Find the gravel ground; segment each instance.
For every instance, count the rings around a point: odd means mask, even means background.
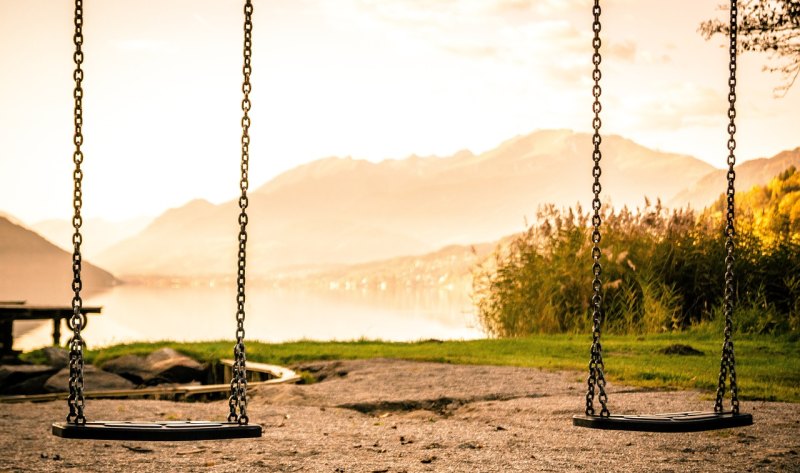
[[[386,360],[323,362],[300,367],[317,372],[322,381],[313,385],[260,387],[250,391],[250,419],[265,426],[262,439],[170,443],[63,440],[50,435],[50,422],[63,420],[65,403],[0,405],[0,472],[226,472],[439,472],[620,471],[725,471],[800,471],[800,404],[743,402],[743,411],[754,414],[755,425],[736,429],[690,434],[662,434],[597,431],[572,427],[571,416],[582,412],[583,374],[508,367],[466,366]],[[141,400],[88,401],[87,412],[90,419],[140,420],[221,420],[227,413],[226,402],[184,403]],[[614,384],[610,387],[612,412],[667,412],[710,409],[712,401],[695,392],[647,392]]]

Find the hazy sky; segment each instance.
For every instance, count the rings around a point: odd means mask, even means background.
[[[410,155],[447,155],[461,149],[484,151],[515,135],[546,127],[588,131],[591,118],[590,72],[591,2],[587,0],[255,0],[251,181],[255,187],[299,163],[333,155],[379,160]],[[231,0],[87,0],[85,8],[85,216],[117,219],[156,214],[199,196],[217,202],[233,198],[238,190],[242,2]],[[621,134],[653,148],[690,154],[721,168],[725,158],[727,59],[722,37],[706,43],[696,31],[701,20],[727,14],[718,10],[719,0],[612,0],[604,2],[604,131]],[[71,210],[72,2],[47,0],[0,1],[0,209],[31,223],[46,218],[69,218]],[[739,159],[765,157],[799,145],[800,84],[781,100],[771,94],[782,78],[760,71],[767,58],[750,54],[740,57]],[[583,172],[590,172],[588,163],[575,163]]]

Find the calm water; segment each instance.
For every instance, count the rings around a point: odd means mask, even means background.
[[[248,288],[246,335],[248,339],[275,342],[303,339],[326,340],[380,339],[394,341],[411,341],[423,339],[476,339],[484,336],[475,318],[468,294],[443,290],[411,291],[340,291],[284,290]],[[169,340],[190,341],[233,339],[235,334],[235,289],[230,287],[181,287],[177,288],[124,285],[87,300],[84,305],[99,305],[104,307],[102,315],[90,317],[85,336],[90,347],[98,347],[121,342]],[[50,344],[52,325],[47,322],[15,339],[15,349],[28,350]]]

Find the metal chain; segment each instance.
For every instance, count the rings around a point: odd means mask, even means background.
[[[73,154],[74,169],[73,176],[74,185],[73,192],[73,250],[72,265],[73,275],[72,288],[74,295],[72,301],[73,312],[67,323],[73,334],[69,342],[69,390],[68,403],[69,411],[67,423],[84,424],[86,420],[84,413],[84,370],[82,329],[86,323],[85,316],[82,311],[82,299],[80,294],[82,287],[81,271],[82,267],[82,257],[81,253],[82,235],[80,231],[82,224],[81,208],[82,204],[82,183],[83,173],[81,167],[84,157],[81,148],[83,141],[82,129],[83,121],[82,101],[83,97],[83,72],[82,68],[83,56],[82,48],[83,40],[83,7],[82,0],[75,0],[74,33],[73,39],[75,47],[73,57],[75,65],[73,76],[75,83],[73,94],[74,102],[74,133],[73,140],[75,148]]]
[[[734,271],[735,229],[734,225],[735,207],[735,150],[736,146],[735,135],[736,129],[735,118],[737,53],[738,13],[737,0],[731,0],[730,9],[730,32],[729,93],[728,98],[729,104],[728,115],[729,119],[728,130],[729,137],[727,145],[729,153],[727,159],[728,168],[727,177],[728,182],[727,191],[727,210],[725,231],[726,241],[724,307],[725,325],[719,378],[715,404],[715,412],[723,412],[723,400],[726,389],[726,378],[730,375],[730,384],[732,413],[739,414],[738,386],[736,378],[734,348],[732,337],[733,326],[732,322],[735,292]]]
[[[250,0],[246,0],[244,7],[245,23],[244,21],[243,82],[242,88],[243,96],[241,106],[243,113],[241,123],[242,127],[241,146],[241,175],[240,186],[241,194],[239,200],[240,213],[238,219],[240,229],[238,237],[237,306],[236,318],[237,322],[236,336],[237,340],[234,350],[235,359],[231,383],[231,393],[229,399],[230,414],[227,421],[235,421],[242,425],[248,424],[247,405],[247,390],[246,357],[244,340],[246,263],[246,252],[248,216],[246,210],[249,203],[247,193],[248,188],[249,154],[250,137],[249,133],[250,121],[249,112],[251,105],[249,97],[252,87],[250,82],[252,47],[252,33],[253,25],[252,20],[253,6]]]
[[[600,82],[601,76],[600,66],[601,60],[600,48],[601,44],[600,34],[601,28],[600,18],[601,10],[599,0],[595,0],[593,8],[593,28],[594,36],[592,42],[594,52],[592,57],[594,68],[592,76],[594,81],[593,90],[594,99],[593,106],[594,117],[592,122],[594,131],[592,139],[594,147],[592,157],[594,164],[592,171],[594,179],[592,188],[593,192],[592,206],[593,210],[592,222],[593,228],[591,235],[593,264],[591,269],[593,273],[591,307],[592,311],[593,337],[589,367],[588,388],[586,396],[586,415],[595,415],[594,402],[596,388],[599,392],[598,399],[602,407],[599,416],[610,416],[607,406],[607,395],[605,391],[604,363],[602,358],[601,335],[601,327],[603,318],[602,307],[601,280],[602,268],[600,263],[601,255],[599,244],[601,240],[600,228],[601,224],[601,206],[600,193],[602,188],[600,182],[601,170],[600,163],[602,155],[600,148],[601,140],[600,130],[601,126],[600,112],[602,108],[600,100],[601,92]]]

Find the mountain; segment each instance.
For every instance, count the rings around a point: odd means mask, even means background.
[[[431,253],[401,257],[323,270],[310,274],[299,274],[269,281],[273,287],[304,287],[322,290],[357,293],[368,291],[375,294],[424,289],[470,293],[472,289],[472,277],[478,267],[496,269],[494,253],[506,254],[522,234],[518,233],[507,236],[495,242],[470,245],[450,245]],[[737,211],[738,225],[758,236],[762,243],[770,244],[776,241],[793,241],[800,244],[800,170],[792,166],[768,180],[767,185],[756,185],[749,190],[737,192]],[[720,195],[715,202],[698,214],[698,218],[708,222],[719,222],[723,217],[727,203],[724,195]]]
[[[71,284],[72,278],[72,255],[59,248],[34,232],[3,217],[0,217],[0,300],[24,300],[32,304],[46,304],[69,305],[72,298]],[[115,285],[118,281],[109,273],[83,260],[83,270],[84,294],[89,295]]]
[[[736,191],[747,191],[756,186],[767,184],[774,177],[792,166],[800,169],[800,147],[793,150],[784,151],[770,158],[763,158],[746,161],[736,167]],[[727,185],[727,170],[715,170],[683,190],[668,202],[671,207],[682,207],[688,205],[697,209],[701,209],[711,204],[719,198],[720,194],[724,193]]]
[[[282,270],[340,264],[353,264],[433,251],[446,245],[495,240],[523,229],[526,218],[534,218],[538,207],[546,202],[561,206],[588,203],[591,193],[591,136],[564,130],[548,130],[514,138],[479,156],[466,150],[449,157],[413,157],[376,163],[348,158],[326,158],[292,169],[251,192],[248,247],[248,275],[263,276]],[[216,206],[204,201],[196,201],[164,213],[139,234],[99,254],[96,261],[118,274],[199,277],[233,275],[235,270],[238,207],[236,200]],[[668,199],[715,168],[689,156],[654,151],[614,135],[603,138],[603,189],[605,201],[620,205],[639,206],[644,196]]]
[[[84,252],[87,257],[92,258],[106,249],[124,240],[137,234],[153,220],[146,216],[123,221],[112,221],[94,218],[85,219],[81,229],[84,239]],[[38,222],[29,226],[33,230],[66,251],[72,253],[72,241],[73,229],[71,221],[56,219],[52,219]]]
[[[793,166],[780,173],[765,185],[754,186],[746,191],[737,192],[736,199],[736,215],[746,223],[738,225],[747,227],[766,245],[781,241],[788,242],[800,243],[800,172],[797,167]],[[721,220],[727,211],[727,198],[723,195],[718,198],[716,202],[704,211],[704,215]]]

